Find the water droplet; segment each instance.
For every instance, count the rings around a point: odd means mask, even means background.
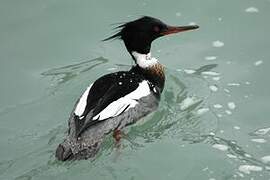
[[[218,91],[218,87],[216,85],[213,85],[209,86],[209,89],[214,92],[217,92]]]
[[[232,112],[228,110],[224,111],[229,115],[233,114],[232,113]]]
[[[212,41],[212,45],[215,47],[223,47],[224,46],[224,42],[218,40],[213,42]]]
[[[188,97],[183,100],[180,105],[180,109],[183,111],[187,109],[191,106],[195,104],[200,101],[200,99],[194,96],[190,97]]]
[[[228,150],[228,146],[221,144],[214,144],[212,147],[222,151],[227,151]]]
[[[212,79],[216,81],[219,81],[221,77],[213,77]]]
[[[249,154],[245,153],[244,156],[249,158],[253,157]]]
[[[210,132],[209,135],[214,136],[215,136],[215,133],[214,132]]]
[[[258,8],[254,7],[250,7],[246,9],[245,8],[245,12],[251,13],[255,13],[259,12]]]
[[[204,75],[216,76],[220,75],[220,73],[212,71],[205,71],[201,73]]]
[[[232,154],[227,154],[228,157],[234,159],[235,159],[237,158],[238,157]]]
[[[187,74],[192,74],[196,72],[195,70],[190,69],[186,69],[183,71]]]
[[[266,156],[265,156],[261,158],[264,163],[269,163],[270,161],[270,155]]]
[[[229,83],[226,85],[231,86],[240,86],[240,84],[238,83]]]
[[[240,165],[238,169],[239,171],[245,173],[246,174],[250,174],[251,171],[262,171],[262,167],[253,165]]]
[[[264,139],[260,138],[256,139],[251,139],[251,141],[259,143],[263,143],[268,142]]]
[[[189,25],[196,25],[198,24],[194,22],[190,22]]]
[[[213,107],[217,109],[219,109],[223,107],[221,104],[214,104]]]
[[[181,13],[180,12],[176,12],[175,16],[176,15],[178,17],[182,16],[181,15]]]
[[[232,110],[236,108],[236,106],[234,102],[228,102],[228,104],[227,104],[230,110],[231,109]]]
[[[206,56],[205,59],[206,60],[210,61],[215,60],[218,58],[215,56]]]
[[[230,93],[230,90],[226,89],[223,90],[227,93]]]
[[[220,133],[224,133],[224,130],[220,130]]]
[[[267,134],[270,130],[270,127],[266,127],[268,128],[262,128],[255,131],[254,134],[259,135],[263,135]]]
[[[221,114],[217,114],[217,118],[218,117],[220,118],[224,116]]]
[[[116,67],[112,67],[107,69],[108,71],[112,71],[118,69]]]
[[[200,108],[202,109],[198,109],[197,112],[198,115],[201,115],[209,111],[209,108]]]
[[[263,62],[264,61],[260,60],[253,63],[255,64],[253,65],[257,66],[261,65]]]

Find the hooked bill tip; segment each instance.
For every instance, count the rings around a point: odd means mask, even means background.
[[[161,31],[161,35],[165,35],[177,33],[186,31],[198,29],[200,27],[197,25],[190,25],[186,26],[168,26],[167,29],[162,32]]]

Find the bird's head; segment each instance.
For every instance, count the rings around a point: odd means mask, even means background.
[[[112,39],[121,39],[123,40],[128,51],[131,55],[134,51],[141,54],[148,54],[150,51],[152,41],[160,37],[171,34],[186,31],[196,29],[200,27],[196,25],[182,26],[170,26],[164,23],[160,20],[152,17],[146,16],[145,16],[136,20],[129,22],[123,24],[117,27],[120,31],[108,38],[104,39],[104,41]]]

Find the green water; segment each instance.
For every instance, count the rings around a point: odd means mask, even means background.
[[[255,0],[222,1],[214,0],[132,1],[113,1],[31,0],[20,1],[0,0],[0,80],[1,84],[0,103],[0,179],[32,180],[41,179],[93,179],[97,180],[126,179],[134,180],[141,179],[180,180],[203,179],[207,180],[232,179],[270,179],[269,151],[270,147],[269,97],[270,87],[269,83],[270,11],[270,0]],[[98,156],[93,160],[61,163],[54,159],[55,148],[64,138],[67,126],[67,120],[75,102],[87,85],[104,74],[129,68],[132,62],[122,43],[117,41],[103,43],[99,41],[113,33],[111,24],[135,19],[142,15],[150,15],[161,19],[168,24],[177,25],[185,25],[194,22],[201,26],[199,30],[158,39],[152,46],[152,55],[158,58],[166,67],[167,80],[159,109],[137,124],[126,129],[127,136],[122,142],[120,149],[115,148],[112,136],[107,137]]]

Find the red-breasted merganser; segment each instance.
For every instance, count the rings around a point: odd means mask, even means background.
[[[70,116],[68,126],[68,134],[64,142],[59,145],[56,151],[56,158],[63,161],[71,159],[86,159],[94,156],[98,151],[105,136],[113,131],[113,136],[118,143],[121,137],[120,130],[126,126],[134,123],[141,118],[157,109],[162,91],[164,87],[165,77],[164,68],[157,59],[151,56],[150,50],[152,41],[162,36],[199,28],[199,26],[195,25],[183,26],[179,27],[167,25],[158,19],[147,16],[135,20],[118,26],[119,32],[104,40],[116,39],[118,38],[124,41],[126,47],[136,65],[132,67],[129,71],[121,71],[105,75],[98,79],[86,89],[77,102]]]

